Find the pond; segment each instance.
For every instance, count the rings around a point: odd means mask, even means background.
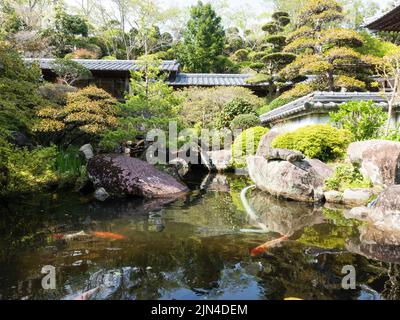
[[[0,299],[215,299],[282,299],[289,298],[314,299],[398,299],[400,294],[399,259],[399,246],[373,243],[368,238],[368,228],[356,221],[345,219],[341,210],[280,200],[255,190],[247,190],[245,204],[241,199],[241,190],[250,184],[246,177],[217,175],[186,181],[192,190],[188,195],[171,203],[146,202],[136,199],[115,200],[102,203],[73,194],[55,194],[35,195],[29,198],[8,201],[0,205]],[[42,289],[42,266],[55,266],[55,290]],[[343,266],[354,266],[356,273],[356,289],[342,289]],[[256,252],[252,249],[272,240],[269,246]],[[84,298],[80,294],[90,291]]]

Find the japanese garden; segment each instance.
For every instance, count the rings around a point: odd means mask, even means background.
[[[400,300],[400,2],[367,0],[287,0],[227,1],[109,0],[1,0],[0,5],[0,300]],[[356,273],[356,281],[345,282],[346,270]]]

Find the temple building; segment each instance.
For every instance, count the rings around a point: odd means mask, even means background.
[[[400,32],[400,4],[390,11],[376,18],[374,18],[365,25],[365,27],[371,31],[375,32],[379,31],[396,32]]]
[[[131,60],[100,60],[78,59],[72,59],[91,71],[92,77],[89,79],[77,81],[73,86],[84,87],[93,84],[100,88],[102,88],[118,99],[123,99],[126,93],[129,89],[130,74],[131,70],[138,70],[139,68],[137,61]],[[239,86],[249,88],[258,95],[263,96],[267,91],[268,83],[262,83],[252,84],[245,81],[253,76],[250,74],[212,74],[190,73],[182,73],[180,69],[180,64],[175,60],[166,60],[161,62],[159,68],[166,76],[167,83],[176,89],[187,87]],[[38,62],[41,69],[44,81],[57,82],[57,76],[53,71],[53,63],[55,59],[27,59],[23,59],[28,63]]]

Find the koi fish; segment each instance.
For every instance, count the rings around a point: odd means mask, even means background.
[[[255,248],[250,251],[251,255],[251,256],[255,256],[259,254],[263,253],[268,250],[268,248],[288,239],[289,238],[285,235],[281,237],[280,238],[269,241]]]
[[[123,235],[109,232],[95,232],[92,234],[96,237],[106,239],[115,240],[119,240],[127,238]]]
[[[85,292],[74,298],[74,300],[90,300],[92,296],[96,294],[99,290],[100,288],[99,286],[95,288]]]
[[[292,300],[302,300],[304,299],[293,297],[290,297],[283,299],[288,301]]]

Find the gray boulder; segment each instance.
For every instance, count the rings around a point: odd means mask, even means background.
[[[223,150],[212,151],[208,151],[207,156],[209,160],[209,162],[208,166],[211,171],[215,171],[219,172],[229,170],[231,166],[232,155],[232,151],[223,149]]]
[[[359,188],[357,189],[347,189],[344,191],[343,198],[343,203],[347,205],[359,205],[357,206],[367,205],[369,202],[374,193],[371,189],[367,189]]]
[[[324,195],[323,188],[325,179],[329,177],[333,174],[333,170],[319,160],[311,160],[307,159],[293,163],[286,161],[267,161],[263,156],[252,156],[247,158],[247,163],[250,177],[259,190],[265,191],[275,196],[281,197],[298,201],[309,202],[318,202],[324,200]]]
[[[103,202],[103,201],[107,200],[110,196],[107,192],[102,186],[101,188],[99,188],[94,192],[94,196],[95,198],[96,199]]]
[[[381,230],[396,231],[400,231],[400,185],[395,185],[397,186],[392,186],[383,191],[379,196],[376,201],[374,201],[370,207],[359,207],[355,208],[349,212],[348,217],[352,218],[356,218],[362,220],[366,220],[377,228]]]
[[[85,144],[78,150],[84,154],[86,160],[89,160],[94,157],[94,153],[93,148],[91,144]]]
[[[271,129],[269,132],[264,135],[260,141],[257,151],[256,156],[261,156],[266,157],[269,153],[270,149],[272,148],[271,145],[274,139],[281,135],[285,133],[286,131],[282,129]]]
[[[351,162],[360,166],[360,170],[363,175],[371,179],[374,185],[389,186],[396,184],[400,184],[400,143],[398,142],[383,140],[372,140],[368,141],[356,142],[349,146],[347,154]]]
[[[326,202],[330,203],[334,203],[339,204],[343,203],[343,193],[338,191],[332,190],[328,191],[327,190],[324,194]]]
[[[97,188],[102,187],[110,194],[116,196],[121,196],[126,195],[143,197],[149,199],[176,196],[184,193],[188,191],[187,187],[183,185],[167,174],[157,169],[153,166],[141,160],[127,156],[121,155],[98,155],[88,161],[88,173],[89,177]]]

